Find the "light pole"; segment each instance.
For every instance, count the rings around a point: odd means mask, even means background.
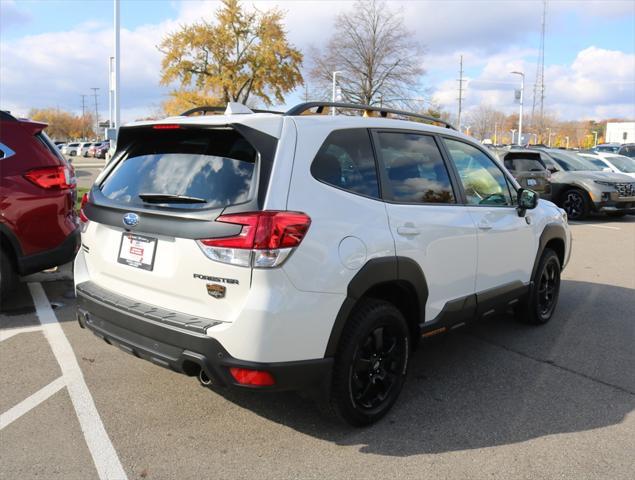
[[[518,140],[517,144],[521,146],[522,136],[522,130],[523,108],[524,84],[524,79],[525,77],[523,72],[518,71],[514,71],[510,73],[521,76],[521,82],[520,97],[519,101],[520,105],[519,119],[518,130]]]
[[[495,121],[494,141],[495,146],[497,143],[497,127],[498,125]]]
[[[594,147],[597,147],[597,141],[598,135],[598,131],[596,130],[597,131],[592,131],[592,132],[594,135]]]
[[[566,148],[568,151],[569,147],[569,136],[567,136],[565,137],[566,141]]]
[[[514,144],[515,135],[516,129],[511,129],[512,136],[511,140],[511,144]]]
[[[551,148],[551,135],[552,137],[551,129],[549,128],[547,128],[548,134],[548,147]]]
[[[332,81],[332,102],[335,103],[336,99],[336,95],[337,75],[343,72],[339,71],[335,71],[333,72]],[[336,111],[335,107],[331,107],[331,115],[334,116],[336,115]]]
[[[113,82],[114,112],[114,128],[118,129],[120,126],[120,52],[120,0],[114,0],[114,75]]]
[[[534,134],[531,135],[534,137],[534,144],[536,145],[538,142],[538,135],[534,133]]]

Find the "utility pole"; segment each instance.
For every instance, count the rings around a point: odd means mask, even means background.
[[[462,112],[463,90],[463,82],[465,81],[463,78],[463,54],[460,57],[460,64],[459,79],[457,80],[459,83],[458,111],[458,128],[461,132],[461,116]]]
[[[120,0],[114,0],[114,67],[113,86],[114,108],[114,128],[118,129],[120,126],[120,52]]]
[[[539,109],[538,123],[540,130],[542,130],[544,115],[544,92],[545,88],[544,81],[544,65],[545,43],[546,18],[547,4],[547,0],[543,0],[543,8],[541,26],[541,35],[538,58],[537,62],[536,75],[533,92],[533,100],[531,118],[531,125],[535,127],[535,112],[537,105]]]
[[[598,131],[596,130],[592,132],[594,135],[594,147],[597,147],[598,141]]]
[[[83,94],[81,94],[82,104],[82,138],[85,138],[85,107],[86,109],[85,100],[87,95]]]
[[[96,126],[95,133],[98,134],[99,128],[99,121],[98,100],[98,95],[97,93],[99,89],[98,87],[91,87],[91,90],[93,90],[94,101],[95,107],[95,124]]]

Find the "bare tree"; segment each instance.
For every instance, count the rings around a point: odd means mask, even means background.
[[[356,2],[351,11],[340,14],[336,20],[334,34],[323,51],[312,50],[313,64],[311,75],[324,92],[329,92],[334,71],[338,71],[337,81],[343,101],[372,105],[382,104],[391,105],[403,105],[408,98],[416,95],[420,77],[424,74],[423,63],[423,49],[413,36],[405,27],[402,16],[391,10],[384,2],[375,0],[361,0]]]
[[[480,140],[487,138],[493,139],[495,132],[499,137],[505,120],[505,114],[496,110],[489,105],[482,104],[472,109],[471,110],[468,115],[468,121],[470,125],[471,134],[476,138]]]

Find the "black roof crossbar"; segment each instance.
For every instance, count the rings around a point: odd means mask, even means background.
[[[441,119],[416,113],[388,108],[368,105],[332,102],[319,102],[309,102],[298,104],[283,114],[286,116],[297,116],[302,114],[312,108],[317,108],[316,113],[320,114],[323,113],[325,107],[332,107],[342,109],[379,112],[381,116],[385,118],[390,114],[398,115],[425,120],[429,122],[439,123],[452,130],[458,130],[451,124]]]
[[[223,113],[226,111],[226,107],[218,106],[202,106],[200,107],[196,107],[186,111],[180,114],[179,116],[191,116],[198,113],[204,115],[207,113]],[[281,114],[284,112],[256,109],[249,109],[255,113],[266,113]]]

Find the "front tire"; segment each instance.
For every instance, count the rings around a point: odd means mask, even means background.
[[[405,378],[410,349],[410,336],[408,326],[401,312],[393,305],[387,302],[369,299],[363,300],[353,313],[344,329],[335,359],[329,404],[333,412],[342,420],[354,426],[364,426],[374,423],[385,415],[396,401],[401,391]]]
[[[560,285],[561,264],[558,256],[553,250],[546,248],[543,253],[540,262],[533,279],[533,284],[530,290],[528,298],[522,307],[522,311],[519,312],[519,316],[522,321],[530,324],[539,325],[547,323],[552,317],[558,302]]]
[[[590,203],[585,191],[577,189],[570,189],[565,192],[562,203],[562,207],[566,212],[569,219],[574,220],[578,220],[583,219],[589,215],[590,209]]]

